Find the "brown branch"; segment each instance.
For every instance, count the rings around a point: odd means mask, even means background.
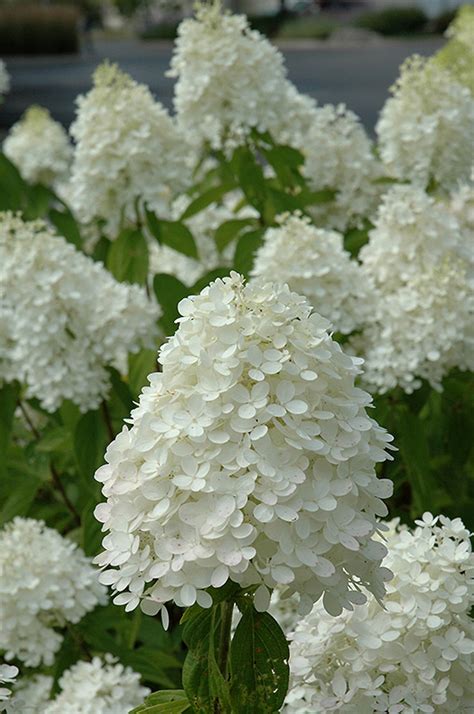
[[[69,498],[61,481],[59,474],[51,461],[50,462],[50,471],[54,484],[60,493],[66,506],[71,513],[77,525],[81,526],[81,519],[79,514],[73,503]],[[21,411],[30,430],[37,441],[41,438],[41,436],[31,419],[23,403],[20,400],[18,403]]]

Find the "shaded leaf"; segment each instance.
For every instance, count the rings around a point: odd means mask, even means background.
[[[134,229],[124,229],[119,235],[116,240],[112,242],[107,254],[107,268],[114,276],[118,281],[132,283],[145,284],[147,279],[149,258],[148,253],[148,247],[145,238],[140,230]]]
[[[54,208],[49,211],[49,218],[58,231],[59,235],[63,236],[66,240],[74,245],[78,248],[80,248],[82,244],[82,240],[78,225],[72,214],[69,210],[60,211]]]
[[[146,214],[148,226],[153,236],[157,239],[160,244],[163,244],[191,258],[198,258],[198,253],[195,241],[191,232],[187,226],[180,221],[170,221],[157,218],[151,211],[147,210]]]
[[[253,266],[255,255],[258,249],[263,243],[263,229],[258,229],[258,230],[245,233],[239,238],[234,255],[234,268],[245,276],[248,277]]]
[[[189,294],[189,288],[175,277],[164,273],[156,274],[153,281],[153,286],[156,297],[163,310],[163,314],[160,320],[160,323],[164,331],[167,336],[174,334],[176,328],[175,321],[178,316],[177,306],[180,301]]]
[[[228,244],[234,240],[242,231],[246,227],[256,225],[256,220],[252,218],[248,218],[246,219],[231,219],[221,224],[215,231],[214,238],[217,248],[221,252],[226,248]]]
[[[278,623],[267,613],[258,613],[251,605],[244,612],[235,632],[231,645],[230,655],[232,679],[232,711],[236,714],[273,714],[280,710],[288,689],[289,673],[288,659],[289,655],[288,643]]]

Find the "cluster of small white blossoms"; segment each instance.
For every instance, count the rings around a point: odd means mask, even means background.
[[[193,158],[188,143],[164,107],[154,99],[147,87],[136,82],[115,65],[104,63],[94,72],[94,88],[86,95],[78,98],[77,117],[69,130],[76,143],[70,183],[65,190],[80,221],[86,223],[98,218],[105,220],[107,233],[114,239],[118,231],[122,218],[136,221],[136,203],[147,204],[150,209],[160,214],[167,214],[172,198],[188,186]]]
[[[394,572],[394,578],[388,585],[382,608],[374,599],[337,618],[330,618],[318,603],[303,621],[295,622],[295,632],[290,635],[290,669],[292,677],[284,711],[302,714],[337,712],[348,714],[371,714],[375,712],[394,714],[474,712],[474,625],[468,614],[474,602],[474,561],[468,532],[459,518],[452,520],[425,513],[413,532],[393,520],[386,535],[388,551],[384,564]]]
[[[46,707],[50,701],[50,696],[53,685],[53,677],[41,674],[37,674],[30,677],[22,677],[16,682],[12,692],[12,695],[6,706],[6,714],[44,714]]]
[[[76,623],[99,603],[105,603],[105,589],[99,584],[97,570],[74,543],[62,537],[56,530],[46,527],[42,521],[17,517],[0,531],[0,651],[4,652],[6,661],[16,657],[30,667],[35,667],[42,663],[51,665],[64,637],[53,628],[63,626],[67,622]]]
[[[318,228],[311,224],[310,219],[299,214],[280,216],[280,226],[268,229],[264,236],[264,243],[256,254],[252,276],[267,281],[273,280],[288,284],[290,289],[305,296],[319,314],[331,321],[337,331],[347,334],[363,324],[371,294],[369,281],[363,277],[359,264],[353,260],[343,246],[343,236],[339,233]]]
[[[270,588],[282,583],[298,594],[301,611],[306,613],[322,595],[326,609],[335,614],[365,600],[364,588],[382,597],[388,572],[379,566],[386,549],[371,537],[379,527],[376,518],[388,512],[382,499],[391,495],[391,481],[376,479],[374,464],[390,458],[385,450],[392,437],[365,413],[372,397],[354,385],[361,361],[345,354],[328,333],[329,322],[313,311],[305,299],[284,286],[244,282],[237,273],[209,285],[199,295],[179,302],[179,329],[158,354],[162,372],[151,375],[129,423],[107,449],[106,464],[95,473],[107,501],[96,508],[96,516],[107,532],[97,563],[105,569],[100,581],[113,587],[116,602],[131,610],[139,604],[146,613],[157,613],[167,601],[174,600],[179,606],[211,606],[212,600],[205,588],[222,586],[229,579],[245,587],[256,586],[256,608],[267,608]]]
[[[233,15],[223,12],[219,0],[206,5],[198,4],[195,18],[183,20],[178,29],[178,36],[168,75],[177,78],[174,101],[178,122],[190,139],[199,146],[207,142],[214,148],[231,148],[243,142],[252,128],[265,131],[281,125],[283,109],[297,93],[287,79],[283,56],[269,41],[258,32],[250,29],[247,18],[243,15]]]
[[[9,687],[0,686],[0,702],[5,701],[9,699],[11,695],[11,691],[10,687],[14,682],[19,672],[18,668],[16,666],[3,664],[0,667],[0,685],[7,684]],[[3,706],[0,703],[0,708]]]
[[[194,237],[198,254],[198,259],[189,257],[172,249],[165,245],[159,245],[154,239],[150,243],[150,274],[165,273],[174,274],[181,282],[190,287],[207,272],[219,267],[230,266],[236,244],[230,243],[220,254],[216,244],[214,235],[217,228],[225,222],[231,220],[257,217],[257,213],[253,208],[248,206],[238,209],[239,195],[230,194],[224,198],[223,203],[213,203],[184,221]],[[192,201],[187,195],[182,195],[175,200],[172,207],[172,218],[177,221]]]
[[[306,132],[297,132],[288,142],[300,150],[305,158],[303,172],[313,190],[334,189],[337,193],[333,202],[319,206],[311,206],[311,212],[317,222],[322,225],[344,231],[348,226],[359,223],[361,217],[369,215],[376,207],[382,187],[375,181],[383,172],[375,156],[373,146],[357,116],[343,105],[334,106],[329,104],[313,109],[312,120]]]
[[[4,61],[0,59],[0,103],[3,99],[3,95],[9,92],[10,86],[10,77],[5,65]]]
[[[59,123],[53,120],[48,110],[39,106],[31,106],[17,123],[13,125],[3,144],[3,150],[5,154],[16,166],[25,180],[32,183],[41,183],[48,186],[58,184],[66,179],[70,169],[72,158],[72,148],[67,133]]]
[[[453,367],[474,369],[474,336],[472,326],[474,299],[472,287],[473,257],[464,243],[464,234],[452,211],[420,189],[409,186],[395,186],[387,193],[382,202],[368,243],[359,253],[363,271],[374,284],[376,293],[363,332],[352,341],[365,360],[363,380],[371,389],[382,393],[400,385],[408,394],[418,388],[423,378],[435,388],[440,388],[442,378]]]
[[[159,313],[158,306],[147,298],[145,290],[139,286],[118,283],[104,267],[78,251],[74,246],[55,234],[41,221],[25,222],[10,212],[0,213],[0,318],[3,336],[0,345],[0,379],[7,382],[18,380],[27,386],[26,396],[38,398],[45,409],[52,412],[67,398],[85,411],[97,407],[109,387],[108,365],[112,365],[122,372],[126,370],[127,354],[138,350],[143,346],[151,346]]]
[[[105,655],[104,661],[95,656],[90,662],[80,661],[64,672],[59,681],[60,691],[54,699],[50,700],[50,694],[53,683],[53,677],[41,675],[20,681],[14,692],[14,696],[6,709],[8,714],[127,714],[134,708],[142,704],[150,690],[140,685],[140,676],[129,667],[125,667],[110,655]]]
[[[467,87],[456,81],[452,74],[435,61],[413,56],[402,65],[400,77],[392,88],[393,96],[387,100],[381,112],[376,128],[379,140],[380,156],[389,174],[399,179],[408,180],[422,187],[427,187],[432,180],[446,192],[455,189],[458,183],[468,180],[474,160],[474,142],[465,140],[470,135],[474,121],[474,97]]]
[[[458,248],[458,252],[470,265],[468,272],[469,276],[474,278],[474,261],[473,256],[474,234],[474,168],[469,183],[460,184],[458,188],[448,197],[447,204],[448,208],[453,214],[457,220],[461,231],[461,237]]]
[[[474,8],[470,5],[464,5],[459,10],[454,20],[447,30],[446,35],[450,40],[435,56],[435,61],[439,63],[451,72],[457,80],[469,88],[474,94],[474,75],[472,70],[474,62],[474,47],[473,43],[474,31]]]

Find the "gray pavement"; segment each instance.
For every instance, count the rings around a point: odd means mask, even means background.
[[[93,69],[105,58],[115,61],[136,79],[149,85],[156,97],[168,107],[172,108],[173,80],[164,76],[170,61],[172,44],[129,40],[102,40],[95,43],[94,51],[77,56],[5,57],[12,81],[11,91],[0,108],[0,132],[4,133],[30,104],[37,103],[47,107],[56,119],[68,126],[74,118],[74,97],[89,90]],[[367,129],[372,132],[380,109],[384,102],[389,88],[397,76],[399,66],[406,57],[416,52],[423,55],[430,55],[442,45],[442,38],[419,38],[407,40],[385,40],[378,43],[355,46],[334,46],[322,43],[282,44],[290,78],[300,90],[313,96],[321,103],[344,103],[359,115]]]

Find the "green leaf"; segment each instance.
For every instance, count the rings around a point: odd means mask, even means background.
[[[397,413],[397,434],[396,443],[400,451],[409,479],[412,490],[413,504],[415,511],[411,514],[415,517],[420,516],[425,510],[432,510],[432,505],[436,490],[436,485],[432,481],[430,462],[430,452],[424,431],[422,422],[416,415],[405,408],[398,408]]]
[[[202,289],[217,279],[225,277],[229,275],[230,268],[226,267],[216,268],[208,272],[199,279],[190,289],[190,294],[196,295],[200,293]]]
[[[3,385],[0,389],[0,478],[6,471],[6,460],[5,456],[7,452],[7,448],[10,441],[12,429],[14,414],[16,407],[19,394],[19,385],[15,383]]]
[[[361,248],[368,242],[368,234],[373,226],[368,220],[363,227],[349,229],[344,236],[344,248],[350,253],[352,257],[357,257]]]
[[[338,193],[332,189],[323,189],[321,190],[308,192],[308,196],[307,198],[306,205],[316,205],[328,203],[333,201]]]
[[[101,531],[101,525],[94,516],[94,509],[97,504],[94,499],[88,503],[88,504],[81,514],[81,545],[87,557],[92,557],[96,555],[100,552],[103,535]]]
[[[112,390],[111,391],[111,399],[116,398],[119,405],[121,405],[123,412],[123,417],[128,416],[133,408],[133,396],[128,385],[123,381],[119,373],[116,369],[109,367],[107,371],[109,372]],[[141,353],[130,356],[138,358]],[[155,356],[155,351],[149,350],[145,352],[152,352]]]
[[[191,258],[198,258],[198,253],[195,241],[191,232],[187,226],[180,221],[170,221],[159,219],[150,211],[146,210],[147,223],[150,231],[160,244],[164,244],[177,251]]]
[[[284,145],[278,145],[268,149],[264,149],[263,153],[268,162],[273,168],[279,180],[284,187],[291,187],[304,184],[304,180],[300,173],[300,168],[304,163],[304,157],[300,151],[292,147]]]
[[[189,294],[189,288],[179,281],[176,277],[163,273],[155,275],[153,282],[153,286],[156,297],[163,310],[163,314],[160,320],[160,324],[167,336],[174,334],[176,328],[175,321],[178,316],[177,306],[180,301]]]
[[[9,210],[16,211],[26,207],[26,196],[28,192],[28,185],[22,178],[18,170],[10,160],[2,153],[0,153],[0,210]]]
[[[155,371],[157,366],[157,354],[156,350],[144,349],[135,354],[130,354],[128,360],[129,365],[128,374],[129,385],[133,398],[136,399],[144,386],[148,384],[147,376]]]
[[[71,435],[68,429],[64,426],[53,426],[44,431],[36,446],[37,450],[44,453],[63,452],[71,452]]]
[[[245,219],[235,219],[229,220],[221,224],[216,230],[214,235],[214,239],[219,252],[222,252],[227,246],[231,242],[240,234],[245,227],[256,225],[256,220],[252,218]]]
[[[112,242],[107,255],[107,267],[118,281],[132,283],[145,284],[147,279],[149,258],[148,255],[148,247],[145,238],[140,230],[127,228],[123,230],[119,235],[116,240]]]
[[[288,643],[278,623],[267,613],[259,613],[251,606],[246,609],[236,629],[231,645],[230,655],[232,679],[232,711],[236,714],[273,714],[280,710],[288,689],[289,673],[288,659],[289,655]]]
[[[25,516],[28,512],[35,499],[37,493],[42,484],[42,482],[40,478],[27,472],[23,472],[15,479],[14,486],[9,487],[7,497],[2,506],[0,513],[0,526],[11,520],[16,516]]]
[[[234,255],[234,266],[235,270],[248,277],[253,266],[255,255],[258,249],[263,243],[263,239],[264,229],[258,229],[258,230],[248,232],[242,235],[238,241]]]
[[[146,698],[144,703],[131,711],[130,714],[183,714],[190,711],[189,704],[186,694],[183,690],[161,690],[150,695]]]
[[[104,424],[98,411],[90,411],[82,416],[76,426],[74,434],[74,454],[78,469],[85,483],[92,492],[96,492],[94,477],[95,471],[102,462],[107,439]]]
[[[257,209],[260,214],[263,214],[265,202],[267,197],[267,187],[262,167],[249,149],[241,147],[235,151],[232,161],[238,176],[240,186],[249,203]]]
[[[191,202],[183,213],[180,218],[181,221],[190,217],[198,213],[211,204],[219,202],[225,194],[234,188],[234,184],[229,182],[230,183],[224,183],[216,187],[211,188],[205,191]]]
[[[30,220],[44,217],[47,213],[50,205],[55,199],[54,193],[47,187],[41,184],[38,184],[28,187],[27,202],[24,212],[25,219]]]
[[[67,241],[80,248],[82,244],[82,241],[78,225],[72,214],[69,210],[61,211],[53,208],[49,212],[49,218],[51,222],[56,228],[59,234],[64,237]]]

